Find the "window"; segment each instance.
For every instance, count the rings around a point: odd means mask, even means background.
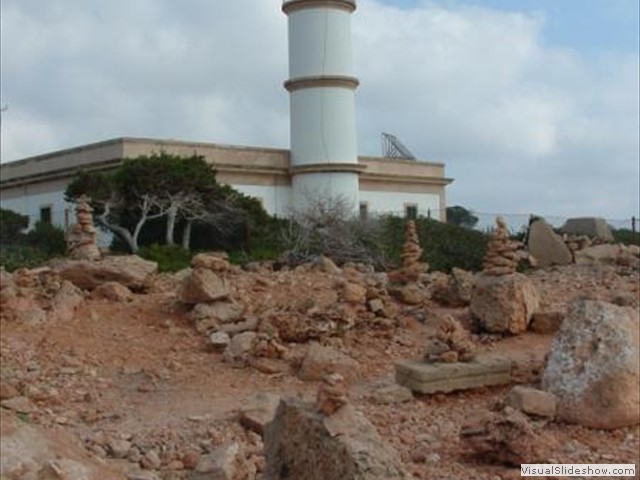
[[[359,216],[361,220],[364,220],[368,218],[368,202],[360,202],[359,207]]]
[[[41,206],[40,209],[40,219],[39,217],[40,222],[50,224],[52,223],[52,207],[50,206]]]
[[[415,204],[405,204],[405,218],[408,220],[416,220],[418,216],[418,206]]]

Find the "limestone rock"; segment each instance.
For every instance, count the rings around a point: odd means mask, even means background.
[[[195,268],[188,277],[183,280],[179,293],[179,298],[183,303],[194,304],[212,302],[225,299],[229,296],[229,285],[226,278],[220,276],[212,270],[201,268]]]
[[[77,442],[68,434],[60,430],[46,432],[34,425],[26,423],[3,408],[0,412],[0,474],[3,480],[34,480],[49,479],[88,480],[126,480],[125,476],[89,458],[83,449],[77,446]]]
[[[429,290],[432,298],[441,304],[454,307],[463,307],[469,305],[474,284],[474,277],[473,273],[454,267],[450,275],[446,275],[436,271],[439,275],[433,277],[429,286]]]
[[[383,405],[395,405],[408,402],[414,399],[412,392],[410,389],[394,383],[387,385],[382,385],[374,389],[367,397],[371,401],[376,404]]]
[[[73,318],[77,309],[84,301],[84,296],[80,290],[70,282],[66,281],[61,281],[59,290],[51,297],[48,309],[48,318],[50,319],[67,320]]]
[[[312,343],[308,350],[298,374],[299,378],[305,381],[319,381],[323,379],[325,375],[332,373],[338,373],[343,376],[347,383],[352,384],[359,380],[360,376],[360,366],[357,361],[338,351],[331,347],[322,346],[316,343]]]
[[[243,366],[245,364],[253,350],[253,345],[256,339],[257,335],[255,332],[244,332],[233,336],[224,353],[223,357],[226,362]]]
[[[212,332],[209,337],[211,346],[216,350],[222,350],[226,348],[229,344],[231,339],[229,335],[225,332]]]
[[[264,434],[265,427],[269,422],[273,420],[276,411],[281,399],[279,395],[263,392],[257,392],[245,400],[241,403],[239,420],[242,425],[251,430],[261,435]]]
[[[321,271],[330,274],[340,274],[341,270],[331,259],[325,256],[321,256],[314,262],[314,266]]]
[[[54,271],[46,267],[35,269],[18,269],[12,276],[5,275],[0,292],[0,317],[8,320],[25,323],[36,324],[46,321],[67,320],[73,317],[78,306],[83,303],[84,297],[81,291],[71,283],[63,279]]]
[[[479,322],[483,329],[489,332],[518,334],[526,331],[534,313],[538,307],[540,300],[539,294],[533,283],[525,276],[518,273],[505,276],[495,277],[480,275],[476,278],[476,282],[471,299],[470,312]]]
[[[126,302],[132,300],[133,296],[131,290],[125,286],[117,282],[107,282],[94,289],[91,295],[91,298],[112,300],[118,302]]]
[[[481,415],[477,415],[467,421],[461,429],[460,436],[461,440],[469,450],[471,454],[486,463],[501,464],[512,466],[518,466],[524,463],[546,463],[547,455],[547,446],[540,436],[533,428],[526,417],[520,412],[508,407],[500,412],[486,412]]]
[[[640,263],[640,259],[634,254],[630,248],[620,245],[597,245],[575,252],[575,260],[578,265],[594,265],[598,264],[611,265],[617,265],[632,266],[637,268]]]
[[[80,288],[87,290],[92,290],[104,283],[114,281],[126,286],[134,291],[143,289],[149,277],[157,271],[157,263],[143,259],[135,255],[127,255],[125,256],[109,256],[99,261],[75,260],[64,260],[52,263],[52,268],[59,273],[61,277],[69,281]]]
[[[242,316],[244,309],[241,305],[229,300],[223,300],[210,303],[200,303],[196,304],[190,314],[191,319],[196,323],[196,325],[205,320],[214,320],[216,324],[226,324],[239,320]]]
[[[530,225],[528,235],[527,246],[530,253],[536,260],[538,266],[542,268],[554,265],[566,265],[572,263],[572,255],[570,250],[559,235],[554,232],[550,225],[540,219],[535,221]]]
[[[409,360],[403,360],[396,363],[395,368],[395,379],[399,384],[419,393],[428,394],[443,392],[447,393],[452,391],[470,389],[493,385],[507,384],[511,382],[511,362],[508,358],[482,353],[469,362],[455,362],[427,363],[423,361]]]
[[[519,258],[517,253],[518,247],[517,243],[509,239],[507,227],[505,221],[500,217],[496,217],[496,227],[493,232],[490,239],[485,256],[483,267],[483,274],[490,276],[499,276],[513,274],[516,270]]]
[[[285,478],[305,480],[409,480],[409,476],[404,470],[396,452],[381,439],[373,425],[350,405],[345,406],[329,417],[316,412],[313,406],[296,400],[283,400],[278,407],[274,420],[267,426],[265,434],[265,447],[266,463],[265,480],[277,480]]]
[[[345,282],[345,283],[342,289],[342,300],[348,303],[359,305],[365,305],[367,289],[361,285],[355,283]]]
[[[554,418],[556,411],[556,399],[554,395],[548,392],[525,386],[518,385],[513,387],[507,395],[505,402],[508,405],[527,414],[542,417],[547,417]]]
[[[530,328],[533,332],[544,334],[554,333],[558,331],[566,315],[566,312],[558,310],[543,310],[534,312],[531,323]]]
[[[621,307],[600,301],[578,300],[573,303],[567,316],[554,340],[542,379],[542,388],[556,395],[558,404],[558,418],[563,421],[580,424],[591,428],[611,429],[640,423],[640,318],[637,310],[629,307]]]
[[[238,478],[247,478],[249,467],[246,461],[243,457],[238,443],[231,443],[217,448],[212,452],[208,454],[200,456],[196,465],[193,471],[188,474],[188,480],[234,480]]]
[[[191,264],[194,269],[202,268],[211,270],[215,272],[222,273],[228,271],[230,267],[230,265],[225,253],[210,252],[208,253],[203,253],[197,254],[191,259]]]
[[[579,217],[575,218],[569,218],[560,229],[564,233],[578,235],[584,235],[602,242],[613,242],[614,238],[611,230],[605,219],[594,217]]]

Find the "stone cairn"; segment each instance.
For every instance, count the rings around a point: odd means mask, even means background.
[[[93,223],[92,207],[89,204],[90,199],[84,195],[77,198],[76,215],[76,223],[72,225],[66,235],[66,242],[70,258],[78,260],[99,260],[101,256],[97,243],[97,231]]]
[[[483,270],[483,274],[491,276],[499,276],[508,275],[516,272],[519,257],[517,251],[519,248],[519,244],[509,239],[506,223],[502,217],[496,217],[496,227],[490,239],[484,261]]]
[[[420,245],[415,223],[412,219],[407,224],[405,234],[405,242],[403,248],[403,253],[401,254],[402,262],[402,267],[398,270],[390,274],[390,279],[395,283],[405,284],[417,281],[421,273],[425,272],[428,268],[428,264],[419,261],[423,251]]]
[[[324,376],[319,386],[316,399],[316,407],[317,411],[329,417],[349,402],[348,399],[347,387],[343,376],[337,373],[331,373]]]
[[[451,363],[460,361],[465,362],[471,361],[475,355],[475,346],[468,331],[462,327],[460,323],[452,317],[447,314],[441,321],[433,335],[429,338],[424,356],[424,360],[430,363],[444,362],[445,363]]]

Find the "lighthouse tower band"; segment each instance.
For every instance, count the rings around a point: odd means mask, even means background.
[[[365,168],[358,164],[355,101],[355,91],[360,83],[353,73],[353,58],[351,40],[351,16],[356,8],[355,0],[285,0],[281,8],[288,18],[289,64],[289,78],[283,85],[290,94],[290,140],[291,144],[290,163],[292,193],[291,204],[294,209],[303,209],[312,202],[326,199],[343,201],[355,211],[358,205],[359,173]]]

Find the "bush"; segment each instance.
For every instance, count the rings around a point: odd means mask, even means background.
[[[634,232],[630,229],[613,229],[612,232],[616,243],[621,243],[627,245],[636,245],[640,246],[640,232]]]
[[[138,255],[148,260],[153,261],[158,263],[158,270],[161,272],[173,272],[181,270],[190,266],[192,253],[176,245],[162,245],[154,244],[149,246],[141,247],[138,252]]]
[[[0,265],[4,267],[7,271],[11,272],[20,268],[36,268],[47,262],[52,257],[41,249],[32,246],[24,245],[3,245],[0,249]]]
[[[489,236],[485,233],[454,225],[440,222],[435,220],[422,217],[415,221],[420,243],[423,250],[423,260],[430,264],[430,270],[449,272],[455,267],[471,271],[481,271]],[[387,217],[384,219],[385,225],[385,235],[388,256],[394,264],[399,265],[405,237],[406,218]]]
[[[21,232],[29,226],[29,219],[27,215],[22,215],[11,210],[4,209],[0,209],[0,244],[7,244],[20,243],[24,236],[25,235]]]
[[[66,253],[66,243],[64,230],[49,223],[38,221],[33,229],[26,234],[26,240],[27,244],[41,250],[50,256],[63,255]]]

